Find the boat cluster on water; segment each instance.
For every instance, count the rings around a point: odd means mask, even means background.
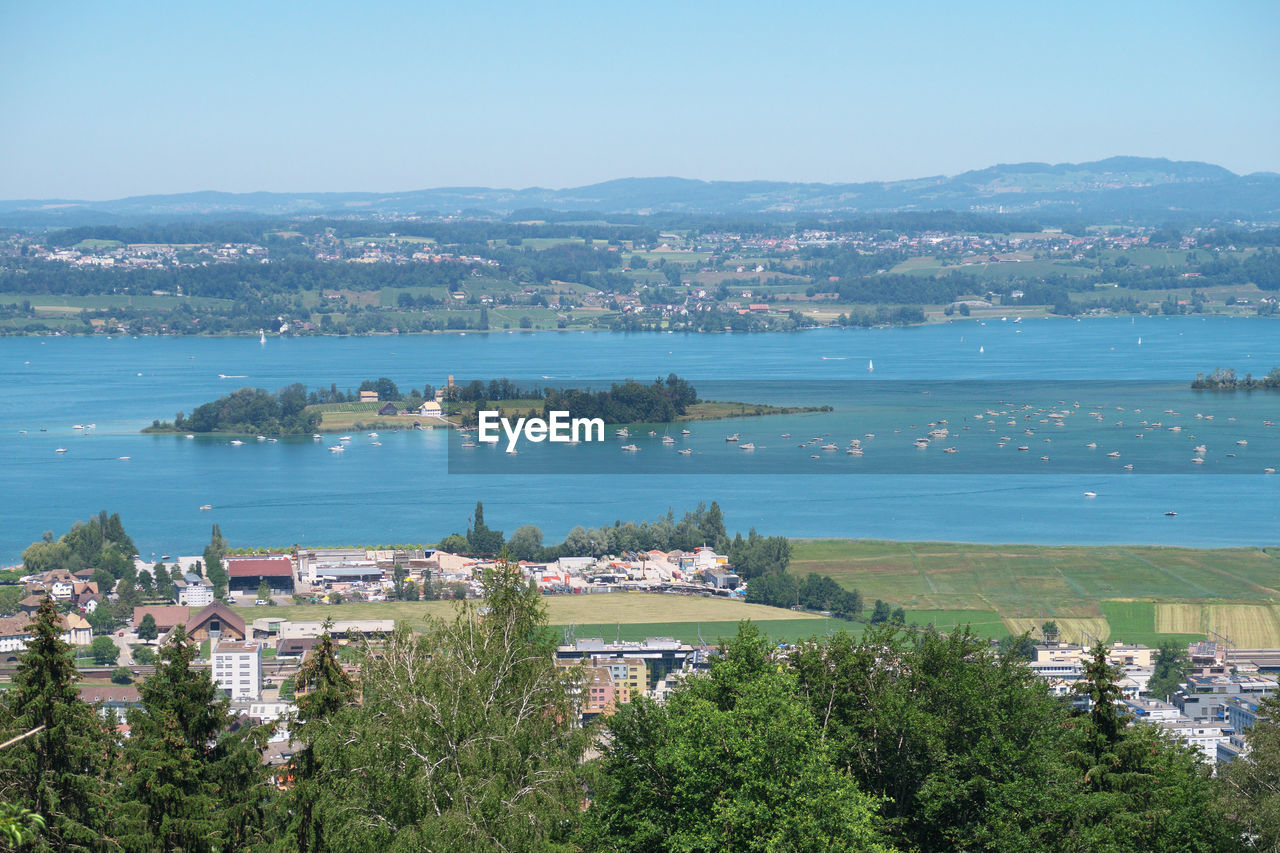
[[[1128,436],[1121,438],[1116,433],[1130,429],[1133,440],[1166,442],[1159,464],[1165,465],[1171,442],[1186,443],[1190,466],[1203,466],[1207,460],[1223,464],[1245,455],[1250,439],[1236,436],[1218,439],[1220,443],[1232,442],[1216,455],[1211,455],[1205,434],[1218,416],[1203,412],[1187,415],[1165,408],[1157,417],[1144,416],[1142,408],[1082,404],[1060,400],[1049,406],[1005,401],[964,417],[934,420],[925,424],[907,424],[888,433],[883,430],[881,440],[872,431],[844,441],[824,432],[793,445],[809,452],[810,460],[841,452],[855,460],[872,452],[872,446],[886,448],[903,445],[895,437],[909,438],[910,446],[923,453],[933,449],[949,456],[971,451],[981,453],[1008,448],[1043,465],[1053,462],[1052,448],[1079,440],[1080,424],[1098,433],[1077,445],[1067,444],[1115,461],[1117,471],[1128,472],[1156,457],[1135,453]],[[621,452],[635,454],[644,449],[635,439],[642,436],[628,426],[614,430]],[[724,442],[746,452],[768,449],[756,439],[747,441],[740,432],[723,435]],[[666,432],[660,436],[661,447],[670,448],[679,442]],[[1088,458],[1077,451],[1064,454],[1076,463]],[[676,451],[687,456],[696,452],[687,446]],[[1269,418],[1261,423],[1263,430],[1276,426]],[[1262,467],[1262,473],[1276,474],[1276,466]],[[1234,424],[1238,418],[1224,415],[1220,420]],[[464,436],[463,448],[477,446]],[[780,436],[790,447],[791,432]],[[656,430],[648,430],[648,438],[660,437]],[[983,436],[994,437],[994,442],[978,439]],[[682,437],[692,434],[689,429],[681,430]],[[1075,432],[1065,429],[1074,423]]]

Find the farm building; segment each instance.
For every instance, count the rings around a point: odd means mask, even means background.
[[[293,564],[290,558],[283,556],[260,558],[229,558],[224,562],[228,577],[228,589],[233,592],[248,593],[256,593],[263,579],[267,582],[273,593],[292,594],[294,590]]]

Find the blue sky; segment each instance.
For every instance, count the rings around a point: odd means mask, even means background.
[[[1280,170],[1280,2],[890,3],[644,3],[262,3],[0,2],[0,198],[102,198],[211,189],[231,191],[385,191],[457,185],[566,187],[622,177],[665,175],[727,180],[863,181],[950,174],[1006,161],[1080,161],[1125,154],[1210,161],[1239,172]]]

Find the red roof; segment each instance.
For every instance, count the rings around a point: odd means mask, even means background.
[[[226,559],[225,564],[229,578],[273,576],[291,577],[293,573],[291,560],[286,557],[269,558]]]

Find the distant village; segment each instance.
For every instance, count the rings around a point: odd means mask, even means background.
[[[237,712],[254,721],[281,723],[266,760],[285,765],[292,756],[287,723],[294,710],[292,678],[323,632],[327,604],[356,603],[372,605],[430,591],[435,598],[473,598],[479,595],[481,574],[496,562],[432,549],[377,550],[300,548],[291,552],[227,557],[223,563],[228,578],[225,600],[218,599],[198,556],[164,557],[160,564],[134,559],[137,573],[173,573],[172,601],[135,605],[126,625],[109,636],[119,652],[117,663],[141,678],[149,673],[151,656],[138,650],[158,648],[179,625],[201,648],[201,661]],[[1243,734],[1259,720],[1258,703],[1277,691],[1280,649],[1241,649],[1223,642],[1195,642],[1188,646],[1191,669],[1171,696],[1151,696],[1147,688],[1156,666],[1156,649],[1115,641],[1107,647],[1108,661],[1122,673],[1120,703],[1136,725],[1157,725],[1196,749],[1209,764],[1232,762],[1247,749]],[[654,594],[742,597],[747,586],[722,555],[707,547],[685,552],[648,551],[612,557],[564,557],[551,562],[519,562],[520,573],[545,595]],[[661,637],[632,642],[573,636],[568,630],[554,655],[559,668],[581,667],[580,713],[584,723],[642,695],[661,701],[679,680],[706,671],[717,649]],[[0,619],[0,674],[14,666],[31,638],[31,618],[47,594],[60,604],[64,641],[82,650],[95,642],[90,620],[95,610],[111,599],[91,580],[94,571],[55,570],[21,578],[25,594],[15,616]],[[1054,694],[1087,708],[1089,699],[1073,689],[1083,678],[1091,649],[1077,644],[1042,641],[1026,664]],[[141,701],[136,684],[106,680],[110,667],[95,668],[83,659],[82,696],[120,714]],[[353,668],[357,647],[386,638],[395,628],[394,618],[333,619],[330,631]],[[315,619],[300,620],[272,617],[272,606],[314,604]],[[261,616],[247,619],[231,607],[258,607]]]

